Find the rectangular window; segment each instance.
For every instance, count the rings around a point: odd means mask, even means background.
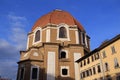
[[[98,59],[99,59],[99,53],[96,53],[95,58]]]
[[[94,58],[96,61],[96,54],[94,54]]]
[[[108,77],[107,80],[112,80],[112,78],[110,77]]]
[[[113,45],[111,48],[112,54],[116,53],[115,47]]]
[[[93,74],[96,74],[96,70],[94,66],[93,69]]]
[[[32,67],[31,79],[34,80],[38,80],[38,76],[39,70],[38,69],[40,68],[36,67]]]
[[[93,63],[94,59],[94,56],[93,55],[91,57]]]
[[[84,65],[86,65],[86,60],[84,60]]]
[[[102,72],[101,71],[100,65],[97,66],[98,70],[98,73]]]
[[[89,74],[92,75],[92,71],[93,70],[89,69]]]
[[[104,67],[105,65],[105,71],[108,71],[109,69],[108,63],[105,63]]]
[[[103,77],[100,77],[99,80],[103,80]]]
[[[62,75],[68,75],[68,70],[66,69],[62,69]]]
[[[117,68],[119,67],[119,64],[117,58],[114,58],[114,67]]]
[[[106,56],[106,52],[104,50],[102,53],[103,58],[107,57]]]
[[[83,72],[83,78],[85,78],[85,72]]]
[[[119,74],[116,78],[116,80],[120,80],[120,76]]]
[[[89,76],[89,70],[86,71],[86,76]]]
[[[61,77],[68,77],[69,75],[69,66],[61,66]],[[52,78],[52,80],[53,80],[53,79]]]
[[[87,64],[91,63],[90,62],[89,57],[87,60]]]
[[[80,66],[81,68],[83,66],[81,61]]]
[[[24,80],[24,73],[25,71],[23,67],[20,69],[20,76],[19,80]]]
[[[32,79],[37,79],[37,70],[38,72],[37,68],[33,68],[32,71]]]
[[[86,34],[82,33],[82,41],[84,45],[85,43],[85,35]]]

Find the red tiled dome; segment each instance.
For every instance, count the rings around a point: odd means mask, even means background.
[[[55,24],[66,23],[64,24],[71,25],[77,25],[80,30],[84,31],[84,29],[80,23],[75,19],[74,18],[74,17],[67,12],[65,11],[59,10],[55,10],[49,13],[44,15],[37,20],[32,29],[33,30],[37,27],[39,26],[42,27],[46,26],[48,23]]]

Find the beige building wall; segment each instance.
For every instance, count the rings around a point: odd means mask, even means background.
[[[118,39],[118,40],[109,45],[101,50],[100,51],[101,57],[102,55],[102,60],[104,72],[104,76],[106,77],[110,77],[113,79],[111,80],[115,80],[117,75],[120,75],[120,39]],[[116,57],[117,60],[119,65],[115,67],[115,61],[114,61]],[[105,67],[106,62],[108,64],[108,68],[106,71],[106,65]],[[115,51],[116,52],[112,52],[112,47],[114,47]],[[103,52],[105,52],[106,56],[106,57],[103,56]]]
[[[85,56],[84,56],[80,59],[76,62],[79,62],[80,68],[79,66],[80,70],[80,75],[81,79],[79,80],[119,80],[120,78],[120,35],[117,35],[117,36],[110,40],[104,43],[99,47],[94,50],[89,54]],[[101,71],[99,73],[98,70],[97,66],[100,65],[100,67]],[[93,67],[97,68],[96,69],[96,73],[94,75]],[[88,63],[88,59],[89,57],[89,62],[91,63]],[[99,55],[99,59],[98,57],[97,55]],[[97,56],[97,60],[96,58]],[[94,62],[93,60],[94,58]]]

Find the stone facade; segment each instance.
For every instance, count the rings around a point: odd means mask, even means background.
[[[68,12],[60,10],[55,10],[45,15],[38,19],[32,28],[32,30],[28,35],[27,47],[26,51],[20,51],[20,61],[18,62],[19,68],[18,66],[18,71],[17,80],[79,80],[80,78],[80,76],[78,74],[79,69],[78,65],[75,61],[82,57],[90,52],[90,47],[89,42],[90,38],[89,37],[86,33],[84,29],[79,22],[72,17]]]

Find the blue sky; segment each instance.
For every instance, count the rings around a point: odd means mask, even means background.
[[[91,38],[91,50],[98,47],[104,40],[109,39],[110,39],[120,33],[120,0],[0,0],[0,74],[2,77],[6,77],[11,78],[14,80],[15,80],[17,71],[17,63],[15,62],[19,61],[19,52],[20,50],[24,50],[26,47],[26,45],[27,33],[30,32],[32,27],[37,19],[41,16],[55,9],[59,9],[64,10],[70,13],[83,25],[87,33]]]

